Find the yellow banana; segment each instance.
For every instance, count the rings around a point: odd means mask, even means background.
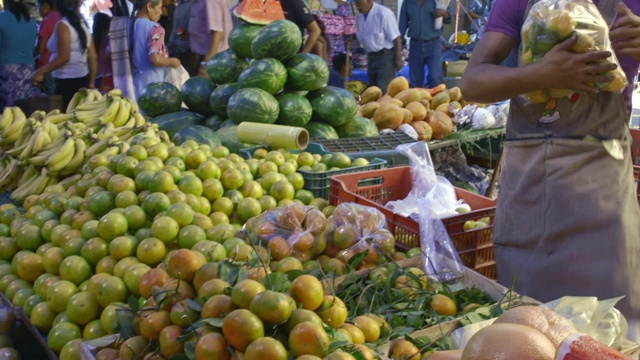
[[[128,142],[124,141],[119,144],[120,152],[120,154],[124,154],[129,150],[130,146],[130,144]]]
[[[136,127],[140,127],[144,125],[146,122],[146,120],[143,115],[139,112],[135,112],[133,115],[135,119],[135,125]]]
[[[68,175],[72,174],[81,167],[84,161],[85,157],[86,146],[85,142],[81,139],[75,139],[75,153],[73,157],[69,163],[61,170],[61,175]]]
[[[135,119],[133,115],[131,115],[128,120],[122,127],[127,128],[131,128],[135,127],[136,120]]]
[[[104,123],[108,123],[113,122],[115,118],[116,119],[119,114],[119,109],[121,108],[124,101],[123,101],[118,98],[114,98],[112,102],[104,113],[102,117],[102,122]]]
[[[88,157],[88,158],[98,153],[102,152],[109,147],[109,143],[112,137],[106,137],[100,140],[86,149],[85,156]]]
[[[35,147],[37,136],[34,134],[29,141],[26,146],[20,153],[17,157],[21,160],[26,160],[32,156],[34,147]]]
[[[74,94],[67,107],[65,111],[67,113],[72,113],[76,106],[85,99],[87,95],[86,90],[80,90]]]
[[[75,142],[73,138],[70,138],[65,141],[64,145],[60,149],[60,151],[54,154],[48,159],[46,164],[50,171],[56,173],[63,169],[67,164],[71,161],[75,154]]]
[[[25,160],[33,155],[41,151],[44,147],[47,140],[48,134],[42,128],[38,128],[34,134],[34,143],[30,153],[28,157],[23,157]]]
[[[13,143],[22,135],[22,131],[24,127],[27,123],[27,119],[23,112],[18,107],[18,111],[14,111],[14,121],[9,127],[5,128],[0,137],[0,144],[4,145],[8,144]]]
[[[77,183],[82,179],[82,175],[81,174],[77,174],[65,178],[61,180],[58,184],[62,186],[66,190]]]
[[[30,177],[25,181],[20,183],[19,187],[14,190],[11,194],[11,198],[15,201],[19,201],[22,202],[29,194],[30,190],[40,179],[40,174],[36,172],[35,174]]]
[[[103,151],[99,153],[107,157],[115,155],[118,155],[120,152],[120,147],[116,146],[112,146],[107,148]]]
[[[131,104],[130,102],[121,100],[122,101],[118,101],[121,103],[118,113],[113,122],[115,127],[120,127],[124,125],[128,120],[131,114]]]
[[[73,119],[73,114],[71,113],[64,113],[55,115],[45,117],[50,123],[55,124],[63,123],[67,121],[69,121]]]
[[[0,118],[0,131],[4,130],[7,127],[13,122],[14,117],[13,110],[9,107],[5,107]]]
[[[116,97],[122,96],[122,91],[119,89],[113,89],[108,92],[109,97],[110,96],[118,96]]]
[[[51,111],[47,113],[45,117],[47,117],[61,114],[61,113],[60,109],[55,109],[51,110]]]

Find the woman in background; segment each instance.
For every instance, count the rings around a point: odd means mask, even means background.
[[[93,19],[93,33],[92,35],[97,54],[97,66],[96,87],[105,91],[107,91],[114,88],[111,61],[111,55],[109,39],[109,32],[111,17],[103,13],[97,13]]]
[[[60,19],[60,16],[55,6],[55,0],[38,0],[39,9],[42,20],[39,28],[36,49],[38,56],[36,66],[37,70],[50,62],[51,53],[47,48],[47,42],[53,35],[57,23]],[[43,88],[43,92],[49,95],[53,95],[55,91],[55,83],[51,74],[47,74],[44,79]]]
[[[47,47],[52,53],[50,62],[38,70],[33,78],[34,83],[40,83],[46,74],[52,73],[55,81],[55,94],[63,96],[63,108],[66,108],[73,95],[82,88],[94,88],[97,68],[97,54],[88,28],[79,12],[79,0],[58,0],[57,5],[61,18],[56,27],[54,34],[47,43]]]
[[[330,42],[326,34],[326,28],[324,23],[315,15],[314,16],[315,20],[318,25],[320,29],[321,33],[313,48],[313,53],[321,57],[326,61],[329,61]]]
[[[37,34],[36,20],[32,18],[26,5],[22,1],[6,0],[6,10],[0,14],[0,109],[14,105],[16,100],[27,97],[27,93],[31,86],[30,79],[34,70],[34,61],[33,52]]]
[[[178,68],[181,64],[178,58],[168,57],[168,52],[164,40],[166,31],[157,23],[162,13],[162,8],[163,4],[162,0],[136,0],[135,7],[136,17],[133,23],[133,41],[132,46],[133,78],[136,97],[138,97],[146,85],[152,82],[163,82],[165,77],[166,67]]]

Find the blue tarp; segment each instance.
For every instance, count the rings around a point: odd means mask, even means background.
[[[367,70],[354,69],[352,75],[349,80],[352,81],[361,81],[367,84],[368,80],[368,75]],[[400,71],[395,74],[398,76],[405,76],[408,80],[410,76],[409,73],[409,66],[405,65]],[[428,69],[425,65],[425,84],[427,83]]]

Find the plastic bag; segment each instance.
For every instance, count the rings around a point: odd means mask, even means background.
[[[609,28],[595,4],[589,0],[542,0],[532,7],[521,31],[522,43],[520,55],[521,66],[540,62],[546,53],[559,43],[575,34],[579,37],[571,50],[575,53],[585,53],[593,51],[612,51],[612,56],[605,61],[618,65],[617,69],[607,74],[616,77],[612,82],[591,84],[595,88],[612,92],[622,92],[627,84],[626,76],[613,52],[609,38]],[[546,89],[529,93],[524,95],[530,104],[541,104],[552,98],[570,97],[576,91],[564,89]]]
[[[321,211],[314,207],[305,206],[297,203],[293,203],[283,207],[279,207],[269,210],[258,216],[250,219],[245,223],[244,230],[253,244],[265,244],[270,250],[273,258],[278,261],[286,257],[292,256],[303,262],[310,260],[316,256],[322,254],[327,248],[326,239],[324,235],[327,225],[327,219]]]
[[[343,203],[337,206],[333,214],[329,217],[326,235],[328,255],[334,256],[348,265],[355,255],[367,252],[360,265],[364,266],[380,264],[388,261],[395,247],[395,237],[387,228],[386,217],[377,209],[351,203]]]
[[[578,332],[589,335],[600,342],[617,349],[620,349],[627,333],[628,327],[626,319],[614,306],[623,298],[621,297],[599,301],[596,297],[573,297],[567,296],[543,305],[544,306],[571,320],[575,325]]]
[[[172,84],[181,90],[183,84],[190,78],[190,75],[182,65],[176,68],[170,67],[166,67],[165,72],[165,77],[164,81]]]

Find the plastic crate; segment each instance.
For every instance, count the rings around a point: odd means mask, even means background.
[[[314,138],[310,141],[314,144],[321,145],[326,152],[345,152],[349,157],[372,159],[376,158],[386,160],[388,167],[404,166],[409,164],[409,160],[395,149],[399,145],[416,142],[416,140],[401,132],[397,132],[393,134],[381,135],[377,137],[357,138],[347,138],[332,140]]]
[[[322,145],[313,143],[309,143],[306,149],[302,150],[289,150],[290,153],[295,154],[303,152],[308,152],[312,154],[318,154],[323,155],[331,153],[325,149]],[[273,150],[269,148],[262,146],[257,147],[242,149],[239,151],[239,155],[245,159],[253,159],[253,153],[257,150],[263,148],[270,150]]]
[[[335,176],[331,180],[330,204],[335,206],[344,202],[351,202],[376,208],[385,215],[389,229],[396,236],[396,244],[399,249],[404,250],[420,246],[420,236],[419,225],[411,218],[395,214],[384,206],[387,202],[406,198],[412,187],[411,168],[407,166]],[[455,188],[457,197],[466,201],[473,211],[453,216],[442,220],[453,243],[465,266],[469,267],[490,278],[496,279],[495,266],[495,258],[493,250],[493,224],[497,202],[486,197],[475,194],[459,188]],[[489,226],[464,231],[464,223],[470,220],[477,220],[486,217],[490,219]]]
[[[331,185],[330,182],[331,177],[337,175],[354,173],[382,169],[386,167],[387,162],[382,159],[371,159],[369,165],[363,166],[353,167],[337,170],[322,172],[310,172],[303,170],[297,170],[304,177],[304,189],[311,191],[316,198],[328,199]]]

